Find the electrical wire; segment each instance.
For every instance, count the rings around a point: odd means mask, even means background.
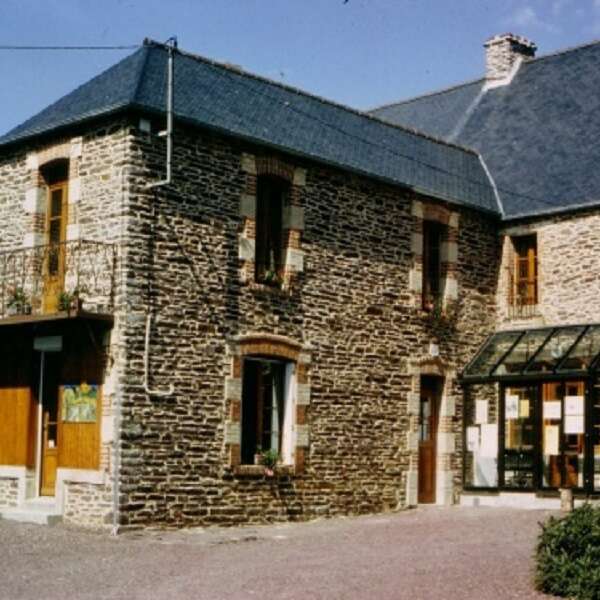
[[[130,50],[142,47],[139,45],[114,45],[100,46],[102,45],[94,46],[22,46],[0,45],[0,50],[6,51],[9,50],[30,50],[34,51],[38,50],[42,51],[53,50],[61,51],[66,50]]]

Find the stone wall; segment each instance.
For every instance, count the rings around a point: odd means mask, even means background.
[[[107,529],[113,525],[113,498],[111,486],[86,483],[65,482],[63,520],[67,524],[99,529]]]
[[[597,258],[600,245],[600,210],[592,209],[585,212],[554,216],[504,228],[502,261],[498,289],[498,326],[503,329],[533,326],[578,324],[598,321],[597,310],[597,299],[600,294],[600,263]],[[537,233],[539,303],[534,315],[528,319],[510,318],[507,310],[508,294],[508,271],[515,257],[511,248],[510,236],[530,234]]]
[[[18,503],[18,499],[19,483],[17,478],[0,478],[0,509],[5,508],[16,507]]]
[[[173,186],[149,192],[146,185],[164,176],[164,145],[151,135],[139,133],[134,142],[126,292],[129,309],[122,340],[127,354],[123,408],[120,523],[125,527],[157,523],[169,525],[226,524],[373,512],[406,506],[418,419],[408,407],[418,390],[419,375],[427,372],[431,342],[439,346],[438,370],[447,378],[444,428],[446,475],[455,486],[460,485],[461,397],[455,376],[493,327],[495,288],[500,254],[495,221],[462,209],[455,235],[457,255],[452,262],[458,300],[445,324],[434,323],[414,302],[408,279],[416,261],[412,237],[422,218],[413,209],[414,202],[437,206],[437,202],[361,177],[202,132],[176,131]],[[302,468],[270,481],[250,470],[236,471],[231,459],[231,410],[226,383],[236,373],[230,343],[251,333],[281,336],[311,351],[305,380],[310,396],[302,416],[308,432]],[[294,203],[303,211],[302,232],[294,249],[302,251],[302,270],[294,269],[293,283],[278,290],[249,282],[242,248],[248,238],[248,195],[253,195],[251,177],[257,165],[276,164],[287,173],[299,173]],[[147,306],[152,313],[148,385],[158,394],[144,392],[144,329]]]

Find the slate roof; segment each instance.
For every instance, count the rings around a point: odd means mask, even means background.
[[[176,119],[212,129],[414,189],[431,196],[498,214],[499,210],[493,188],[477,153],[381,120],[280,84],[195,56],[178,51],[175,55],[175,87],[174,110]],[[0,138],[0,148],[110,113],[133,108],[147,111],[165,112],[167,52],[165,46],[148,41],[139,50]]]
[[[596,42],[524,62],[511,83],[505,86],[483,91],[484,80],[475,81],[421,97],[375,109],[371,114],[400,125],[415,127],[430,134],[478,150],[497,186],[506,219],[532,216],[600,204],[600,143],[600,43]]]

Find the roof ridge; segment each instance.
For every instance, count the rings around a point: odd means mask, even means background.
[[[417,101],[433,96],[447,93],[466,86],[472,85],[476,83],[485,81],[485,77],[481,77],[479,78],[473,79],[436,90],[424,93],[424,94],[414,96],[401,100],[384,104],[370,109],[370,111],[375,111]]]
[[[545,54],[532,58],[528,59],[523,62],[523,65],[531,64],[532,63],[554,57],[564,54],[585,49],[592,46],[600,44],[600,38],[577,45],[568,47]]]
[[[281,88],[296,94],[316,100],[326,105],[333,106],[393,129],[403,131],[411,134],[445,146],[452,147],[476,155],[475,150],[469,147],[447,141],[424,132],[407,126],[395,124],[376,116],[341,103],[311,93],[291,85],[281,83],[264,76],[253,73],[240,68],[193,53],[176,48],[175,52],[187,57],[225,70],[237,75],[260,81],[276,87]],[[146,38],[143,45],[167,49],[167,44]]]
[[[138,95],[144,80],[144,75],[149,58],[149,52],[145,44],[143,44],[142,49],[145,53],[145,55],[139,69],[137,76],[137,82],[135,88],[131,97],[131,102],[136,103]]]

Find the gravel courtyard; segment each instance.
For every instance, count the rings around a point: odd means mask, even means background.
[[[531,581],[532,555],[539,522],[548,516],[544,512],[509,509],[430,507],[393,514],[325,520],[307,523],[238,528],[132,533],[117,538],[58,526],[51,528],[0,521],[0,557],[1,561],[0,596],[2,600],[39,599],[210,599],[370,599],[523,599],[547,597],[534,592]]]

